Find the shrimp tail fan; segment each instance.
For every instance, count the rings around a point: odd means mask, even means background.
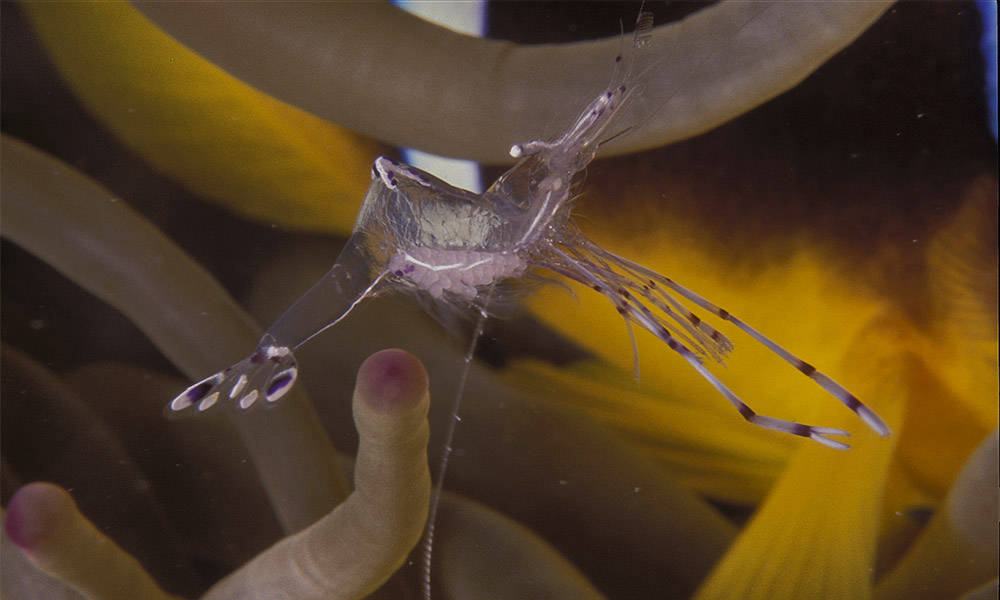
[[[291,349],[277,343],[272,336],[265,334],[252,354],[231,366],[191,385],[171,401],[165,410],[168,416],[199,414],[220,406],[230,405],[242,412],[259,405],[268,405],[276,402],[291,390],[297,378],[297,361]]]

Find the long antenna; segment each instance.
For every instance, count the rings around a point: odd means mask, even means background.
[[[487,293],[483,307],[479,307],[479,313],[470,343],[464,358],[464,364],[460,374],[446,434],[436,482],[430,504],[426,530],[423,547],[423,574],[422,581],[423,599],[431,600],[432,555],[437,511],[442,493],[445,476],[451,455],[453,451],[452,444],[457,424],[460,420],[459,411],[476,346],[481,335],[488,315],[484,307],[492,294],[492,289]]]

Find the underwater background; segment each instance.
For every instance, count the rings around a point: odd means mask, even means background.
[[[489,323],[469,382],[446,488],[518,522],[530,535],[483,533],[486,513],[442,512],[436,559],[439,597],[541,597],[582,573],[597,598],[805,597],[954,598],[993,582],[979,597],[996,597],[997,255],[997,157],[995,113],[985,91],[990,67],[981,50],[983,16],[973,2],[914,2],[893,5],[873,25],[798,85],[711,131],[653,150],[598,160],[589,167],[574,211],[581,228],[606,248],[648,265],[718,302],[844,383],[889,420],[895,434],[886,441],[869,434],[807,380],[739,335],[729,366],[717,371],[760,412],[848,428],[855,448],[842,454],[749,426],[675,355],[640,334],[642,380],[634,382],[628,335],[617,314],[597,296],[546,286],[513,318]],[[202,267],[264,327],[327,270],[351,228],[375,156],[400,151],[234,89],[232,84],[166,93],[168,81],[111,56],[73,31],[89,32],[139,56],[151,26],[130,9],[4,4],[2,10],[2,134],[31,145],[99,183]],[[269,546],[330,510],[347,476],[310,479],[331,457],[303,458],[278,409],[237,424],[224,418],[167,422],[161,409],[193,377],[126,316],[80,286],[85,274],[64,274],[8,239],[7,214],[2,214],[2,501],[31,481],[52,481],[70,492],[80,511],[139,561],[168,592],[192,598]],[[431,466],[436,465],[466,342],[445,331],[408,298],[379,298],[299,351],[302,379],[320,424],[342,456],[353,455],[358,442],[348,401],[359,364],[379,348],[402,347],[422,359],[431,377]],[[488,36],[525,44],[569,42],[617,35],[639,8],[619,3],[492,3],[488,4]],[[378,593],[380,598],[418,597],[419,552]],[[71,219],[50,218],[34,228],[50,244],[90,243]],[[222,341],[192,349],[205,375],[233,361]],[[10,581],[29,578],[4,540],[4,597],[22,597]],[[660,25],[704,9],[694,3],[650,4]],[[110,268],[130,275],[132,251],[91,246]],[[546,540],[555,564],[524,565],[531,534]],[[176,327],[194,340],[213,332],[191,319]],[[227,138],[219,121],[237,117],[247,124]],[[149,310],[168,310],[171,301],[154,289]],[[198,291],[200,282],[176,280],[162,287]],[[993,452],[969,464],[969,457],[992,438]],[[495,164],[482,169],[487,184],[506,168]],[[138,239],[134,256],[161,252]],[[261,474],[263,456],[272,456],[271,475]]]

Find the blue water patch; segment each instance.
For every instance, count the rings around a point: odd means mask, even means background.
[[[998,135],[998,102],[997,81],[998,77],[997,52],[997,0],[976,0],[975,4],[981,16],[982,28],[982,34],[980,42],[980,49],[983,56],[985,69],[985,90],[989,120],[989,126],[995,141]]]
[[[394,5],[426,20],[461,33],[479,37],[485,35],[486,19],[486,0],[477,0],[456,2],[452,0],[390,0]]]
[[[456,2],[431,0],[391,0],[394,5],[426,20],[467,35],[483,36],[486,30],[486,0]],[[401,153],[405,162],[437,176],[453,185],[478,193],[483,189],[479,166],[475,162],[439,156],[413,149],[404,148]]]

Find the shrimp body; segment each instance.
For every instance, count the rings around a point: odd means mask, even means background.
[[[468,301],[474,300],[483,291],[502,281],[522,277],[532,257],[569,223],[569,203],[573,179],[596,155],[599,138],[618,111],[627,105],[632,87],[623,81],[606,90],[590,103],[569,130],[554,142],[535,141],[514,145],[510,150],[511,156],[522,159],[481,196],[464,199],[465,192],[413,167],[398,164],[384,157],[376,158],[372,177],[388,190],[408,192],[411,208],[405,228],[418,226],[418,230],[394,237],[394,241],[413,240],[408,248],[398,250],[389,258],[388,271],[395,277],[402,278],[439,300],[447,292]],[[354,233],[373,228],[369,220],[360,217]],[[434,197],[425,202],[418,200],[426,192],[433,192]]]
[[[640,14],[630,53],[617,57],[611,83],[587,105],[563,134],[550,141],[530,141],[512,146],[509,153],[519,161],[481,195],[460,189],[416,168],[380,156],[373,164],[370,184],[348,243],[330,270],[267,330],[254,352],[244,360],[189,387],[170,403],[168,413],[200,412],[224,403],[243,409],[276,401],[290,389],[298,374],[293,350],[346,316],[360,301],[388,290],[411,290],[429,299],[433,307],[472,308],[482,316],[498,285],[522,278],[534,269],[546,269],[580,282],[606,297],[625,321],[631,337],[633,324],[646,329],[692,366],[750,422],[766,428],[807,437],[837,449],[848,446],[827,436],[848,434],[838,429],[811,426],[757,414],[705,366],[705,358],[721,361],[735,347],[729,339],[690,308],[687,303],[736,326],[824,388],[882,436],[890,432],[883,421],[842,386],[727,311],[668,278],[596,245],[577,228],[571,217],[573,186],[578,174],[594,159],[601,144],[635,126],[638,102],[644,90],[646,77],[656,65],[643,65],[652,17]]]

